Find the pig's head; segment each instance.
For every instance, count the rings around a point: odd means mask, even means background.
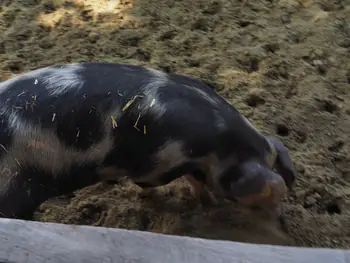
[[[250,160],[243,163],[230,167],[224,171],[220,178],[220,184],[224,192],[224,196],[228,198],[237,200],[241,203],[249,205],[255,205],[272,208],[277,206],[286,193],[287,189],[286,183],[281,176],[270,169],[265,165],[254,160]]]
[[[273,137],[265,137],[271,146],[271,151],[268,152],[263,159],[254,157],[245,160],[232,165],[223,170],[219,176],[217,177],[222,190],[225,197],[229,199],[234,199],[242,203],[249,205],[254,205],[273,208],[277,207],[280,202],[286,194],[287,190],[292,188],[295,180],[295,173],[293,164],[286,147],[283,144]]]

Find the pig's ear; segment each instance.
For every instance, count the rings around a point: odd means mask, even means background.
[[[296,174],[293,162],[288,151],[288,150],[285,145],[274,137],[272,136],[266,136],[267,139],[275,149],[277,154],[276,159],[275,165],[274,166],[279,174],[281,175],[285,182],[288,188],[290,189],[293,187],[295,180]]]

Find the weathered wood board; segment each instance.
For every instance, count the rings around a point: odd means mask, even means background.
[[[251,263],[350,263],[350,251],[315,248],[301,248],[250,244],[225,241],[217,241],[186,237],[164,235],[147,232],[108,228],[84,226],[79,226],[6,219],[0,219],[0,263],[64,263],[171,263],[217,263],[226,262]]]

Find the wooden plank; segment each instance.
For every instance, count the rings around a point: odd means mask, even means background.
[[[248,244],[225,241],[218,241],[195,238],[155,234],[154,233],[119,229],[85,226],[79,226],[6,219],[0,219],[0,263],[40,263],[44,262],[57,263],[154,263],[219,263],[223,262],[266,263],[350,263],[350,251],[342,250],[314,248],[303,248]]]

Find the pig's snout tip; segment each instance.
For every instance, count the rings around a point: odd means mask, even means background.
[[[268,180],[260,190],[258,193],[253,194],[238,198],[238,201],[245,204],[252,205],[258,205],[263,207],[272,208],[272,209],[277,208],[277,207],[284,197],[287,191],[287,187],[284,181],[282,180]]]

